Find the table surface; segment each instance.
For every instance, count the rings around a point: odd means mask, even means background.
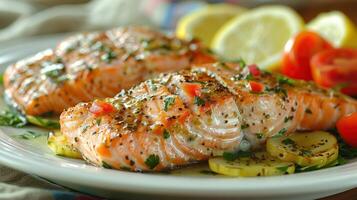
[[[357,188],[355,188],[339,194],[333,195],[332,196],[320,199],[321,200],[350,200],[357,199]]]

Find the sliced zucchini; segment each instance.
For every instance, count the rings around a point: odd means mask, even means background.
[[[267,152],[273,156],[277,157],[282,160],[286,161],[290,161],[295,163],[303,167],[309,166],[313,166],[317,168],[320,168],[334,161],[338,158],[338,146],[337,139],[331,134],[327,132],[321,131],[314,131],[316,132],[295,133],[285,136],[274,138],[269,138],[267,141]]]
[[[26,117],[28,122],[34,125],[36,125],[44,128],[53,129],[59,129],[60,127],[59,121],[58,120],[50,119],[45,118],[36,116],[28,115]]]
[[[53,131],[55,132],[50,132],[48,136],[48,146],[56,155],[73,158],[82,158],[80,152],[75,149],[70,145],[68,144],[67,139],[64,135],[62,135],[60,131]]]
[[[226,160],[222,157],[218,157],[209,159],[209,166],[212,171],[221,174],[231,176],[251,177],[258,176],[270,176],[288,174],[292,174],[295,170],[295,166],[293,162],[282,161],[269,155],[268,153],[264,152],[261,152],[253,154],[249,157],[244,157],[238,158],[233,161]]]

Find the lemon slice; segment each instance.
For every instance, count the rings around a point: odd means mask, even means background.
[[[286,161],[290,161],[295,163],[301,166],[313,166],[319,168],[325,166],[330,163],[336,160],[338,156],[338,144],[336,138],[331,134],[327,132],[319,131],[314,132],[300,133],[294,133],[288,136],[284,136],[276,138],[269,138],[267,141],[267,149],[268,153],[282,160]]]
[[[357,29],[355,24],[345,15],[341,12],[337,11],[331,11],[333,12],[324,13],[319,15],[309,23],[308,22],[307,28],[316,32],[322,35],[326,39],[330,42],[336,47],[346,47],[357,48]]]
[[[241,7],[229,4],[212,4],[204,7],[185,16],[179,20],[176,30],[176,34],[179,38],[184,39],[191,39],[195,38],[199,39],[207,46],[209,46],[211,42],[213,37],[218,29],[227,21],[234,17],[239,15],[243,13],[246,9]]]
[[[229,176],[240,176],[244,177],[261,176],[270,176],[277,175],[290,174],[294,173],[295,169],[294,163],[290,162],[282,161],[277,158],[271,156],[265,152],[259,152],[250,157],[246,158],[239,158],[235,160],[231,161],[226,160],[221,157],[218,157],[209,159],[209,166],[211,170],[217,173]]]
[[[229,60],[234,60],[242,57],[246,62],[251,64],[254,63],[258,64],[261,68],[269,70],[274,70],[278,65],[286,42],[295,34],[303,29],[304,23],[301,17],[293,10],[288,7],[282,6],[264,6],[252,10],[241,15],[241,16],[234,18],[228,22],[218,31],[213,40],[211,47],[217,54]]]

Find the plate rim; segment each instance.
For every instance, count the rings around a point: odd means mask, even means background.
[[[142,174],[105,169],[87,166],[85,170],[72,166],[61,166],[49,164],[45,158],[40,157],[34,160],[26,157],[27,153],[13,144],[14,140],[7,135],[3,130],[0,130],[0,159],[0,163],[25,172],[38,175],[52,180],[56,180],[99,188],[119,191],[136,192],[151,194],[159,194],[184,196],[189,194],[191,196],[198,196],[207,195],[217,197],[232,196],[286,195],[291,194],[312,193],[343,189],[352,188],[357,186],[357,161],[342,166],[310,172],[285,176],[250,178],[187,177],[172,176],[153,174]],[[64,37],[64,35],[45,36],[20,40],[20,43],[13,42],[11,47],[0,48],[0,57],[12,55],[13,51],[22,47],[30,47],[36,44],[49,43]],[[334,172],[336,168],[339,168],[338,173],[331,177],[326,176],[328,170]],[[100,172],[93,175],[93,171]],[[111,180],[104,177],[113,177]],[[349,174],[352,169],[353,174]],[[95,176],[99,174],[105,176]]]

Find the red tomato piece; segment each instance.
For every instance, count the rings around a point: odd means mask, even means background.
[[[258,82],[254,81],[249,81],[249,84],[252,92],[256,92],[258,93],[263,91],[264,89],[264,85]]]
[[[324,50],[328,49],[332,49],[332,46],[324,39],[316,33],[309,31],[303,31],[288,41],[285,48],[282,60],[282,73],[287,76],[292,78],[306,80],[312,80],[310,65],[310,61],[313,56],[317,53]]]
[[[256,64],[251,64],[253,65],[249,65],[248,67],[250,74],[251,74],[256,77],[256,76],[260,76],[261,72],[259,68],[258,68]]]
[[[109,103],[102,101],[95,101],[92,105],[89,110],[90,112],[97,116],[99,116],[103,115],[108,114],[114,111],[115,109],[113,105]]]
[[[312,73],[315,82],[320,85],[324,87],[339,87],[343,93],[350,95],[357,95],[357,49],[340,48],[340,49],[327,50],[319,53],[314,56],[311,61]]]
[[[196,96],[200,96],[201,94],[201,85],[198,83],[183,83],[182,86],[183,89],[186,94],[192,98]]]
[[[346,143],[353,147],[357,148],[357,112],[355,112],[350,115],[343,117],[337,122],[337,128],[340,135]]]

